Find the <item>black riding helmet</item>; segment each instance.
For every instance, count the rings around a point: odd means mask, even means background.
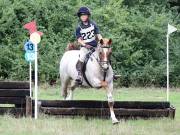
[[[82,15],[89,15],[90,16],[91,15],[90,11],[88,7],[80,7],[77,13],[77,16],[80,17]]]

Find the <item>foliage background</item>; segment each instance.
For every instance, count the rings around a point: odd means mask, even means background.
[[[116,73],[123,75],[118,82],[119,86],[155,86],[162,87],[166,85],[166,40],[167,26],[168,22],[180,29],[180,16],[178,3],[174,5],[170,5],[169,1],[163,0],[85,0],[21,0],[0,0],[0,79],[3,80],[7,79],[12,80],[28,80],[28,64],[24,59],[24,55],[23,46],[29,35],[27,31],[22,28],[24,24],[33,20],[36,20],[38,24],[38,29],[44,33],[42,40],[39,46],[39,76],[41,82],[49,82],[58,79],[59,62],[67,43],[75,40],[74,34],[78,19],[75,14],[80,6],[88,6],[92,12],[92,18],[99,25],[103,37],[113,38],[113,54],[112,59],[113,67]],[[176,87],[180,86],[180,33],[177,32],[171,35],[170,46],[170,85]]]

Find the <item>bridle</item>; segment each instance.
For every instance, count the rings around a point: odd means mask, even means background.
[[[108,69],[109,69],[110,61],[110,57],[109,57],[106,55],[106,60],[105,60],[101,58],[103,56],[101,56],[103,52],[104,54],[103,49],[107,49],[106,52],[107,50],[106,54],[107,52],[109,53],[110,52],[111,54],[111,49],[110,51],[108,50],[112,48],[109,46],[107,46],[99,45],[99,49],[98,47],[99,51],[99,54],[98,52],[99,56],[98,58],[94,56],[94,53],[92,53],[92,54],[96,60],[98,62],[103,73],[103,81],[105,81]],[[96,50],[91,49],[90,50],[94,52]]]
[[[109,69],[110,61],[110,54],[107,55],[107,53],[106,56],[106,62],[103,58],[103,60],[100,58],[100,66],[103,72],[103,81],[105,81],[108,69]],[[109,50],[110,48],[111,50],[110,46],[102,46],[101,44],[100,48],[101,48],[103,52],[103,49],[107,49],[107,52],[106,53],[108,52],[109,54]],[[100,54],[99,55],[101,55],[101,54],[102,53],[100,49]],[[105,69],[103,65],[106,65],[106,67]],[[110,53],[111,53],[111,51],[110,49]],[[98,56],[100,57],[102,56]],[[109,56],[108,57],[108,55],[109,55]]]

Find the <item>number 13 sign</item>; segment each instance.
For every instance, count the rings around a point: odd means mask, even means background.
[[[27,41],[24,46],[24,50],[26,51],[25,56],[26,61],[30,62],[35,60],[35,48],[34,44],[30,41]]]
[[[34,53],[35,52],[35,48],[34,44],[30,41],[27,41],[24,46],[24,51],[25,49],[26,53],[31,53],[29,52]]]

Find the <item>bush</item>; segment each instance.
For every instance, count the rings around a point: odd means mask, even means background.
[[[165,1],[159,2],[158,0],[144,1],[114,0],[89,0],[85,1],[79,0],[31,0],[33,1],[21,0],[17,1],[11,0],[0,0],[0,26],[0,79],[23,80],[28,80],[28,64],[24,59],[23,44],[28,38],[28,32],[22,28],[24,24],[33,20],[37,21],[39,30],[44,33],[42,40],[39,46],[39,76],[41,82],[45,82],[58,79],[59,62],[67,43],[75,40],[74,32],[78,21],[77,17],[74,14],[81,5],[88,5],[92,10],[92,19],[96,21],[100,28],[103,37],[112,38],[113,40],[113,49],[112,64],[115,71],[123,76],[118,83],[121,86],[166,86],[166,34],[168,21],[178,27],[179,16],[176,10],[170,10],[168,5]],[[179,58],[180,54],[180,48],[178,44],[180,41],[178,33],[171,35],[174,37],[170,42],[170,56],[171,64],[170,75],[171,86],[179,86],[180,82],[179,70],[180,62]]]

